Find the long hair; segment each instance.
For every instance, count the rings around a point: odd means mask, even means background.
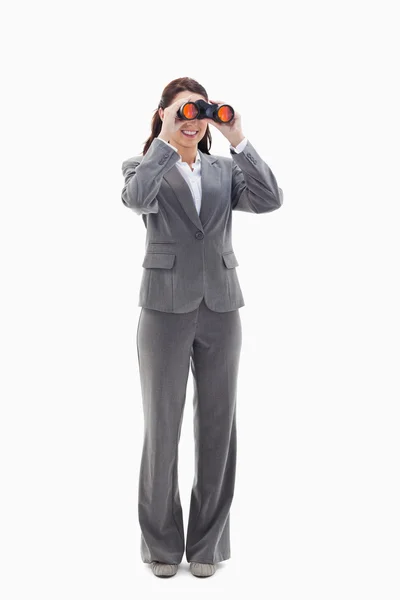
[[[187,77],[182,77],[171,81],[163,90],[159,104],[153,116],[151,124],[151,134],[144,144],[143,155],[146,154],[154,138],[158,136],[162,128],[162,124],[163,122],[157,109],[162,108],[164,109],[173,103],[175,96],[182,91],[188,91],[202,95],[208,103],[208,95],[204,87],[195,80]],[[198,148],[202,153],[210,154],[209,149],[211,147],[212,137],[208,124],[205,134],[198,144]]]

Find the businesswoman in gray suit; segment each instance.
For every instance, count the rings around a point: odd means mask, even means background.
[[[242,131],[240,114],[235,110],[235,119],[228,124],[220,124],[210,119],[181,120],[177,118],[177,109],[186,101],[209,100],[205,89],[192,78],[179,78],[169,83],[164,89],[152,122],[152,131],[141,154],[125,160],[121,166],[125,181],[122,193],[122,202],[143,219],[146,229],[146,241],[138,305],[142,306],[137,329],[137,350],[144,415],[144,438],[140,472],[138,508],[141,531],[141,559],[150,564],[155,575],[168,578],[176,573],[185,551],[192,575],[204,577],[214,574],[217,563],[230,558],[230,509],[234,492],[236,459],[236,391],[242,336],[239,308],[245,305],[236,270],[238,263],[232,244],[232,210],[259,214],[274,211],[282,205],[283,195],[271,170]],[[191,496],[186,545],[177,476],[178,449],[189,369],[193,374],[194,394],[195,472]],[[228,139],[231,158],[210,154],[211,140],[210,123]]]

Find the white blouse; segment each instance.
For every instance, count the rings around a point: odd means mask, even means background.
[[[180,158],[175,164],[179,168],[181,173],[187,182],[189,187],[191,190],[197,212],[200,213],[201,203],[201,159],[199,151],[197,151],[196,159],[192,166],[193,166],[193,172],[189,165]],[[230,147],[237,153],[242,152],[247,142],[247,138],[245,138],[234,148],[230,143]],[[172,145],[164,140],[161,140],[176,151],[178,150]]]

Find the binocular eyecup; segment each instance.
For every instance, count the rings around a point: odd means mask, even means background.
[[[187,102],[181,105],[177,112],[177,117],[184,120],[189,120],[210,118],[219,123],[228,123],[234,119],[234,111],[231,105],[225,104],[218,106],[218,104],[208,103],[200,98],[199,100]]]

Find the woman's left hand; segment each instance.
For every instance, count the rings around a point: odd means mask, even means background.
[[[239,112],[234,108],[234,117],[232,121],[228,123],[221,123],[217,122],[210,118],[203,119],[208,123],[214,125],[228,140],[232,146],[236,147],[245,137],[242,131],[241,116]],[[228,104],[227,102],[214,100],[209,99],[209,102],[215,104],[221,105],[224,104]]]

